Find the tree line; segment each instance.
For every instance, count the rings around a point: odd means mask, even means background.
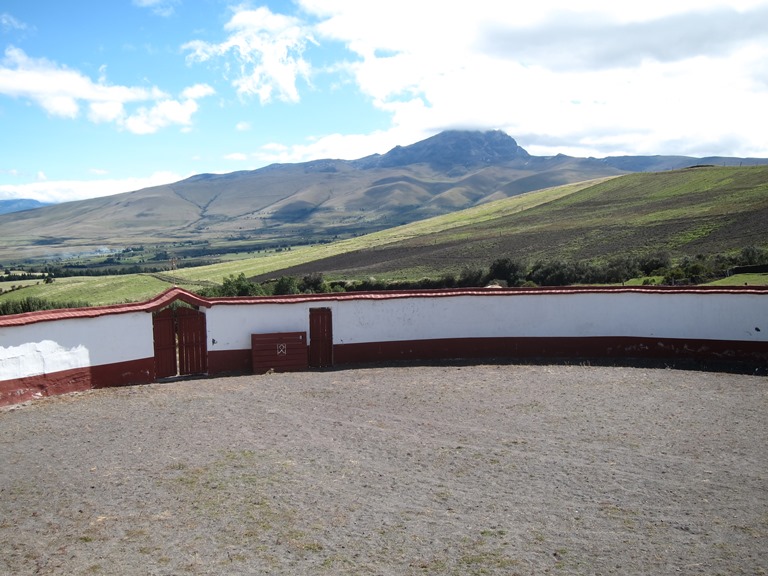
[[[197,293],[205,297],[224,297],[391,290],[437,289],[486,286],[492,284],[514,287],[521,286],[563,286],[577,284],[619,284],[635,278],[644,277],[646,284],[680,285],[705,283],[728,275],[734,267],[768,265],[768,251],[750,245],[734,255],[701,255],[683,258],[675,263],[668,254],[663,252],[640,256],[618,256],[601,262],[556,260],[536,260],[532,264],[510,257],[496,258],[488,268],[466,267],[458,274],[446,273],[438,277],[395,281],[371,278],[357,281],[326,280],[322,273],[316,272],[301,277],[283,276],[273,281],[254,283],[242,273],[225,277],[221,285],[201,287]],[[0,301],[0,314],[15,314],[40,310],[89,306],[87,302],[58,302],[32,297],[16,301]]]
[[[220,286],[202,288],[200,294],[206,296],[244,296],[390,290],[436,289],[486,286],[492,284],[511,287],[562,286],[578,284],[620,284],[635,278],[645,278],[644,284],[680,285],[704,283],[728,276],[733,267],[768,265],[768,251],[751,246],[734,255],[701,255],[683,258],[675,263],[667,252],[636,256],[630,255],[618,256],[602,261],[535,260],[532,264],[509,257],[495,259],[488,268],[466,267],[458,274],[446,273],[438,277],[413,280],[384,280],[372,278],[354,281],[326,281],[322,273],[316,272],[299,278],[284,276],[270,282],[254,283],[243,274],[228,276]]]

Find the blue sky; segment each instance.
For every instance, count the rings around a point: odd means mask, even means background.
[[[447,1],[439,0],[307,0],[263,2],[212,0],[0,0],[0,199],[21,197],[60,202],[104,195],[180,180],[193,174],[253,169],[275,162],[296,162],[320,158],[356,158],[420,140],[447,128],[503,129],[532,154],[591,156],[631,154],[670,154],[768,157],[768,0],[689,0],[635,2],[551,0],[523,3],[500,0]]]

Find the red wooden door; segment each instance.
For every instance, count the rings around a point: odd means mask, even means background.
[[[332,312],[330,308],[310,308],[309,359],[309,363],[311,367],[321,368],[333,366]]]
[[[187,375],[202,374],[207,372],[207,339],[205,314],[190,308],[179,307],[165,309],[155,314],[153,320],[154,347],[155,357],[155,378],[162,378],[173,377],[179,375]]]
[[[176,309],[179,365],[179,375],[185,375],[202,374],[207,372],[207,345],[206,318],[205,314],[194,309],[181,307]]]
[[[174,314],[172,308],[167,308],[155,314],[153,318],[154,351],[155,357],[155,378],[163,378],[176,376],[178,372],[177,363],[176,330]]]

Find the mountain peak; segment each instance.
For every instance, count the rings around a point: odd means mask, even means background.
[[[398,146],[376,159],[376,167],[393,167],[421,163],[426,163],[439,170],[449,170],[455,167],[469,168],[507,161],[529,158],[529,154],[517,144],[515,140],[500,130],[484,131],[449,130],[407,146]]]

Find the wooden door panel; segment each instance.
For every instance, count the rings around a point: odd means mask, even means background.
[[[154,315],[153,322],[154,347],[155,359],[155,378],[164,378],[174,376],[178,374],[175,320],[172,309],[165,309]]]
[[[318,368],[329,367],[333,365],[333,346],[332,323],[332,313],[330,308],[312,308],[310,311],[310,327],[309,360],[310,366]]]
[[[176,311],[177,317],[179,356],[179,375],[185,375],[201,374],[207,372],[207,340],[205,314],[189,308],[178,308]]]
[[[181,375],[203,374],[207,372],[207,341],[206,318],[204,313],[190,308],[166,308],[153,316],[153,327],[155,358],[155,378],[166,378]]]

